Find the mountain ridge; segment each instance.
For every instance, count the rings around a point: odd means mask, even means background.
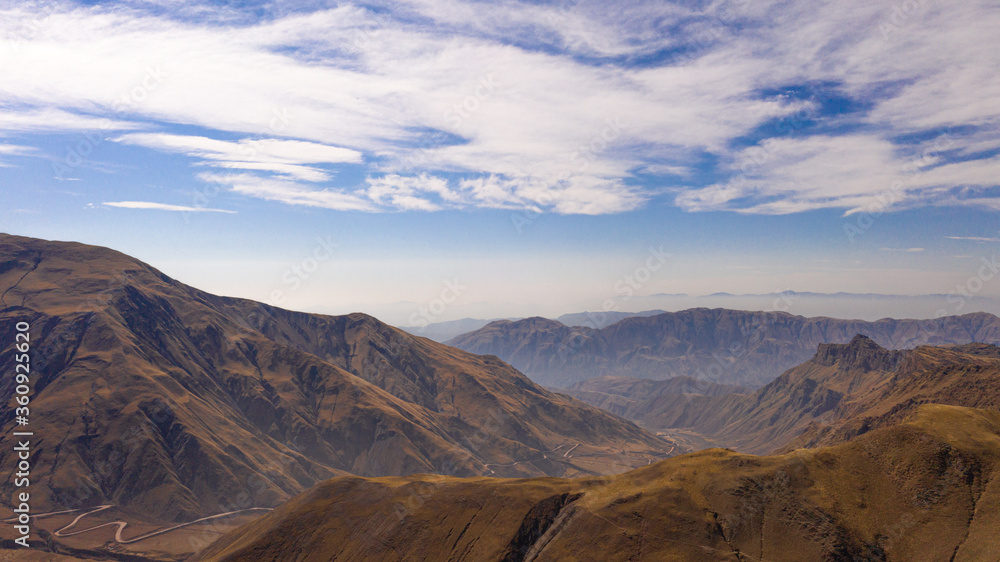
[[[599,479],[458,479],[438,477],[332,479],[287,503],[278,510],[227,535],[197,555],[192,562],[249,562],[263,559],[316,561],[366,559],[433,560],[554,560],[563,559],[638,560],[915,560],[978,561],[1000,557],[1000,544],[994,530],[1000,522],[1000,511],[988,507],[1000,503],[1000,412],[925,404],[905,421],[834,446],[758,458],[717,448],[676,457],[616,476]]]
[[[684,393],[665,386],[664,390],[642,399],[631,399],[618,379],[595,379],[573,385],[577,388],[590,388],[590,392],[569,391],[572,395],[595,404],[619,406],[613,411],[650,429],[682,439],[685,435],[717,445],[757,454],[840,443],[873,429],[890,425],[921,404],[936,403],[977,408],[1000,409],[1000,396],[991,389],[1000,384],[1000,347],[976,343],[935,347],[921,346],[912,350],[886,350],[866,336],[857,335],[847,344],[822,344],[811,359],[786,371],[770,383],[752,392]]]
[[[973,313],[927,320],[887,319],[871,322],[824,317],[808,318],[783,312],[758,312],[699,308],[645,317],[628,317],[600,330],[582,327],[569,327],[555,321],[527,320],[494,322],[479,330],[448,340],[448,344],[471,352],[496,355],[538,382],[551,387],[566,387],[579,381],[602,376],[620,376],[663,380],[676,376],[688,376],[722,384],[756,387],[771,381],[782,372],[811,358],[821,343],[847,343],[857,334],[869,336],[880,345],[890,349],[911,348],[920,345],[964,344],[974,342],[1000,344],[1000,318],[988,313]]]
[[[618,471],[666,456],[675,446],[599,409],[543,389],[499,359],[471,354],[404,333],[361,313],[335,317],[289,311],[248,300],[217,296],[194,289],[125,254],[99,247],[0,235],[1,337],[10,342],[16,321],[30,321],[33,365],[32,425],[36,432],[33,482],[38,485],[35,505],[72,508],[112,503],[136,516],[178,522],[234,509],[271,506],[321,480],[343,474],[381,475],[438,472],[443,474],[529,476],[585,474]],[[10,463],[13,410],[3,410],[0,421],[4,431],[0,462]],[[0,368],[12,371],[13,349],[0,351]],[[11,400],[13,376],[0,383],[0,400]],[[6,494],[13,490],[9,474],[0,485]]]

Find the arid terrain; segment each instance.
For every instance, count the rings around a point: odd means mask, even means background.
[[[906,422],[869,433],[840,445],[759,458],[716,448],[674,458],[621,475],[596,479],[461,479],[431,476],[367,479],[344,477],[328,481],[219,541],[194,559],[199,561],[464,560],[530,561],[559,560],[938,560],[972,561],[995,560],[1000,554],[1000,542],[995,531],[1000,516],[1000,412],[936,405],[923,405]]]
[[[0,324],[9,340],[16,321],[30,322],[32,342],[33,508],[39,513],[113,505],[129,523],[171,525],[249,508],[269,508],[325,479],[341,475],[386,476],[432,473],[460,476],[583,476],[625,471],[682,452],[678,446],[602,410],[546,390],[495,357],[477,356],[402,332],[363,314],[334,317],[291,312],[250,301],[218,297],[190,288],[125,255],[104,248],[2,235],[0,239]],[[11,467],[14,411],[3,410],[0,463]],[[13,371],[14,349],[8,346],[0,355],[0,368]],[[13,377],[3,378],[0,400],[10,402],[14,392]],[[12,473],[6,473],[1,487],[6,498],[13,490]]]
[[[685,376],[655,379],[605,375],[577,382],[568,389],[546,389],[493,355],[477,355],[406,333],[363,314],[324,316],[289,311],[254,302],[211,295],[177,282],[143,263],[105,248],[3,235],[0,239],[0,296],[5,330],[22,321],[32,324],[33,550],[13,550],[8,509],[1,553],[38,560],[100,559],[165,561],[356,560],[982,560],[1000,557],[994,530],[1000,519],[1000,348],[981,342],[892,350],[859,333],[845,343],[819,343],[810,358],[756,389]],[[995,316],[973,315],[944,319],[948,340],[989,337]],[[6,437],[16,424],[12,410],[2,417]],[[13,463],[12,446],[3,445],[0,463]],[[6,378],[0,399],[11,400],[15,388]],[[14,351],[2,352],[0,367],[12,367]],[[732,311],[690,311],[694,316]]]

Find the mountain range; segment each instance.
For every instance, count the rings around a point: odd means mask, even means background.
[[[1000,410],[1000,347],[979,343],[942,347],[922,346],[912,350],[886,350],[865,336],[857,335],[849,344],[822,344],[813,358],[783,374],[755,392],[682,378],[659,381],[606,377],[579,383],[566,393],[603,407],[652,430],[691,440],[699,448],[709,445],[730,447],[740,451],[759,454],[841,443],[853,437],[898,422],[920,405],[931,403]]]
[[[645,465],[682,450],[624,420],[589,405],[546,390],[494,356],[478,356],[406,333],[363,314],[333,317],[287,311],[248,300],[211,295],[178,282],[142,262],[105,248],[0,234],[0,339],[11,343],[17,321],[31,324],[31,363],[32,496],[36,510],[72,509],[111,504],[131,519],[177,522],[250,507],[271,507],[325,479],[342,475],[387,476],[434,473],[462,476],[568,476],[601,474]],[[0,415],[0,465],[13,463],[14,410],[5,408]],[[14,372],[15,348],[5,345],[0,355],[0,371]],[[14,377],[2,378],[0,401],[12,403]],[[1,488],[5,498],[14,491],[13,473],[4,473]]]
[[[573,327],[548,319],[498,320],[456,339],[471,352],[410,334],[362,313],[324,317],[196,290],[129,256],[100,247],[0,235],[0,338],[12,342],[18,322],[31,324],[31,409],[32,483],[36,560],[183,560],[213,540],[193,561],[354,560],[989,560],[1000,558],[1000,509],[1000,352],[996,316],[972,314],[932,320],[852,321],[769,313],[703,309],[625,317],[601,329]],[[13,466],[15,412],[0,411],[0,465]],[[535,380],[568,382],[568,388],[545,388],[503,360],[529,365]],[[0,350],[0,369],[13,373],[17,349]],[[13,401],[14,377],[0,381],[0,400]],[[16,487],[7,472],[0,490],[10,498]]]
[[[882,319],[874,322],[823,317],[808,318],[783,312],[760,312],[719,309],[692,309],[643,317],[628,317],[602,329],[566,325],[558,321],[536,317],[515,321],[497,320],[476,331],[456,337],[445,343],[474,353],[496,355],[539,383],[553,387],[565,387],[586,379],[605,376],[621,376],[664,380],[680,375],[721,384],[758,387],[769,382],[786,370],[811,358],[821,343],[848,343],[857,334],[866,335],[882,346],[893,349],[911,348],[920,345],[964,344],[974,342],[1000,344],[1000,318],[985,312],[923,320]]]
[[[356,559],[545,561],[550,560],[934,560],[975,561],[1000,559],[1000,543],[994,531],[1000,520],[1000,380],[1000,348],[984,343],[890,351],[859,334],[847,344],[823,344],[812,358],[755,392],[681,377],[665,381],[607,377],[577,384],[573,391],[608,400],[617,394],[626,416],[674,395],[687,401],[664,409],[680,425],[688,424],[749,449],[783,449],[766,457],[717,448],[701,450],[612,477],[574,479],[334,478],[262,518],[224,536],[194,559],[203,562],[240,562],[258,560],[352,560]]]

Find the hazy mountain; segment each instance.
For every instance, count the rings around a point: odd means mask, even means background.
[[[766,386],[750,394],[729,393],[712,395],[663,391],[643,400],[630,400],[628,390],[607,380],[597,379],[586,385],[590,393],[573,392],[574,396],[601,405],[615,402],[611,395],[620,392],[626,407],[613,410],[649,428],[662,431],[685,430],[706,438],[713,443],[747,452],[766,453],[777,449],[839,443],[857,435],[902,419],[919,404],[934,403],[1000,410],[1000,348],[983,344],[943,347],[925,346],[906,351],[891,351],[883,348],[867,337],[857,336],[848,344],[823,344],[812,359],[787,371]]]
[[[906,320],[884,319],[873,322],[822,317],[810,318],[779,312],[754,312],[719,309],[693,309],[645,317],[629,317],[604,328],[569,327],[557,321],[537,317],[514,321],[495,321],[478,330],[449,340],[448,344],[475,353],[496,355],[540,383],[562,388],[585,379],[606,376],[621,376],[658,379],[686,376],[718,383],[751,386],[766,384],[785,370],[808,360],[822,343],[848,343],[856,333],[869,336],[882,346],[893,349],[910,348],[925,344],[1000,343],[1000,318],[986,313],[978,313],[927,320]]]
[[[444,342],[457,336],[466,333],[477,330],[497,319],[482,319],[466,318],[457,320],[441,322],[431,323],[424,326],[400,326],[401,329],[415,335],[428,338],[440,342]]]
[[[668,311],[679,311],[694,308],[720,308],[757,311],[784,311],[803,316],[825,316],[847,319],[859,319],[873,321],[885,318],[936,318],[944,312],[952,314],[964,314],[978,312],[1000,314],[1000,299],[981,295],[967,297],[951,294],[896,295],[892,294],[838,292],[834,293],[790,291],[761,294],[746,294],[716,293],[708,295],[656,294],[645,296],[633,296],[621,304],[633,310],[662,309]]]
[[[0,339],[12,343],[16,321],[31,322],[33,509],[114,504],[131,510],[137,517],[182,520],[244,507],[271,506],[319,481],[345,473],[374,476],[426,473],[523,476],[594,474],[647,464],[674,449],[671,444],[596,408],[546,390],[495,357],[477,356],[405,333],[364,314],[335,317],[292,312],[246,300],[220,297],[191,288],[128,256],[105,248],[0,235]],[[14,411],[7,407],[1,413],[0,464],[12,467]],[[0,370],[12,374],[15,350],[6,344],[0,353]],[[0,402],[11,404],[15,378],[7,375],[0,383]],[[14,483],[10,471],[3,475],[2,493],[10,498]]]
[[[487,319],[465,318],[457,320],[430,323],[425,326],[398,326],[403,330],[415,335],[425,337],[440,342],[445,342],[460,335],[475,331],[499,319]],[[567,314],[558,317],[558,321],[570,326],[584,326],[594,328],[602,328],[628,317],[637,316],[648,316],[663,313],[662,309],[653,311],[635,312],[587,312]],[[519,318],[506,318],[512,321],[519,320]]]
[[[932,560],[979,561],[1000,559],[996,530],[1000,521],[1000,443],[1000,412],[925,404],[909,422],[875,431],[838,446],[760,458],[718,449],[673,458],[617,476],[600,479],[461,479],[427,476],[373,479],[337,478],[320,485],[264,517],[225,536],[195,558],[200,561],[255,562],[262,560],[338,561],[343,560],[607,560]]]
[[[615,323],[626,318],[652,316],[664,313],[664,310],[649,310],[638,312],[601,311],[595,312],[586,312],[567,314],[558,317],[556,320],[568,326],[579,326],[600,329]]]

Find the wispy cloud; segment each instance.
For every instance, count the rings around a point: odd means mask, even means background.
[[[36,150],[32,147],[25,146],[6,144],[0,144],[0,155],[19,155],[30,154]]]
[[[228,186],[236,193],[256,198],[292,205],[314,207],[342,211],[377,211],[379,208],[361,196],[331,188],[318,188],[286,180],[262,177],[250,174],[223,174],[203,173],[198,176],[204,181]]]
[[[5,100],[0,92],[0,133],[49,132],[82,131],[117,131],[141,128],[140,124],[114,118],[83,114],[52,108],[22,107],[18,108],[2,107]]]
[[[363,158],[361,153],[355,150],[304,141],[277,139],[244,139],[235,142],[218,140],[199,136],[187,136],[158,133],[134,133],[121,136],[113,140],[121,143],[137,145],[160,150],[185,154],[194,158],[205,160],[207,165],[224,168],[267,171],[310,182],[320,182],[330,179],[329,173],[305,164],[361,163]]]
[[[559,213],[610,213],[631,210],[669,190],[683,210],[781,214],[829,207],[857,213],[900,181],[898,208],[925,205],[969,205],[1000,208],[990,188],[996,186],[1000,85],[994,57],[1000,14],[989,0],[917,2],[917,9],[899,19],[888,2],[772,0],[707,4],[630,2],[609,10],[605,4],[581,1],[569,7],[520,2],[488,3],[453,0],[377,0],[370,8],[352,4],[313,10],[275,2],[273,17],[255,20],[241,12],[211,4],[133,3],[126,6],[18,3],[0,8],[0,42],[16,42],[17,52],[0,58],[0,134],[88,129],[198,131],[199,135],[143,132],[118,136],[120,142],[188,156],[200,165],[233,171],[242,195],[285,203],[351,210],[431,210],[462,206],[527,208]],[[819,101],[780,92],[815,83],[854,104],[845,114],[827,114]],[[778,133],[771,124],[800,113],[827,127],[823,132]],[[923,148],[916,140],[947,132],[952,143],[913,169],[906,166]],[[335,188],[331,184],[339,167],[362,166],[358,186]],[[720,163],[708,176],[690,173],[698,159]],[[156,88],[140,90],[150,67],[157,69]],[[27,23],[38,29],[28,39],[20,32]],[[764,150],[764,161],[747,167]]]
[[[1000,238],[994,237],[986,237],[964,236],[947,236],[944,238],[954,240],[972,241],[984,243],[991,242],[1000,242]]]
[[[218,213],[235,214],[237,211],[200,207],[184,206],[152,202],[138,201],[119,201],[117,202],[104,202],[100,204],[109,207],[132,209],[153,210],[179,212],[209,212]]]
[[[924,252],[925,248],[918,247],[906,248],[892,248],[884,247],[879,249],[880,251],[893,252],[898,252],[915,253]]]

